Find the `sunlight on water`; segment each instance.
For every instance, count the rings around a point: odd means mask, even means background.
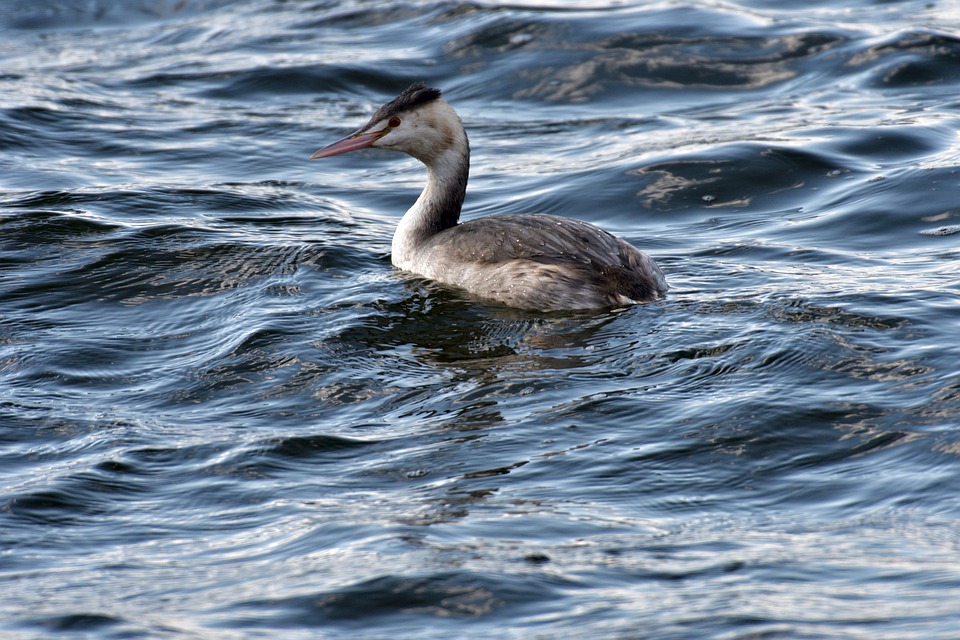
[[[960,326],[958,168],[960,13],[951,3],[912,2],[405,2],[237,0],[37,2],[0,12],[5,63],[0,78],[0,439],[0,635],[13,638],[82,637],[597,637],[958,637],[960,570],[956,557]],[[364,124],[374,109],[417,79],[439,86],[471,136],[472,166],[464,217],[536,211],[587,219],[654,255],[672,287],[665,301],[621,309],[542,315],[512,310],[392,270],[389,255],[394,227],[422,189],[426,170],[412,159],[373,150],[310,163],[310,153]]]

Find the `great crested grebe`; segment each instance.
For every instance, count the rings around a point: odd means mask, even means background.
[[[392,264],[400,269],[513,307],[538,311],[574,310],[608,307],[653,301],[663,296],[668,288],[662,271],[648,255],[602,229],[585,222],[547,214],[506,214],[483,217],[458,224],[468,179],[470,150],[466,133],[458,115],[441,96],[441,91],[417,82],[377,110],[367,124],[354,133],[315,152],[310,159],[323,158],[370,147],[401,151],[423,162],[428,170],[427,184],[417,200],[401,219],[392,240]]]

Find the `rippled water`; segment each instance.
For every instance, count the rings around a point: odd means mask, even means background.
[[[956,638],[960,634],[960,11],[953,2],[400,2],[244,0],[33,0],[0,8],[0,634],[5,638],[302,638],[312,637],[616,638]],[[388,254],[393,228],[422,186],[425,171],[415,161],[379,151],[308,162],[311,152],[363,124],[372,109],[421,78],[444,89],[472,136],[473,166],[465,216],[537,210],[582,218],[612,230],[656,256],[673,288],[664,302],[618,310],[540,316],[496,306],[392,272]]]

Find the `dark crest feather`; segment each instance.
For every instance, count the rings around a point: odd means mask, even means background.
[[[441,97],[441,90],[427,86],[424,82],[416,82],[403,91],[394,99],[380,107],[368,122],[368,126],[397,114],[436,100]]]

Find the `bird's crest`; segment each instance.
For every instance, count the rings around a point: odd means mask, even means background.
[[[427,86],[422,82],[416,82],[403,91],[394,99],[380,107],[368,122],[368,126],[397,114],[420,106],[441,98],[441,90]]]

